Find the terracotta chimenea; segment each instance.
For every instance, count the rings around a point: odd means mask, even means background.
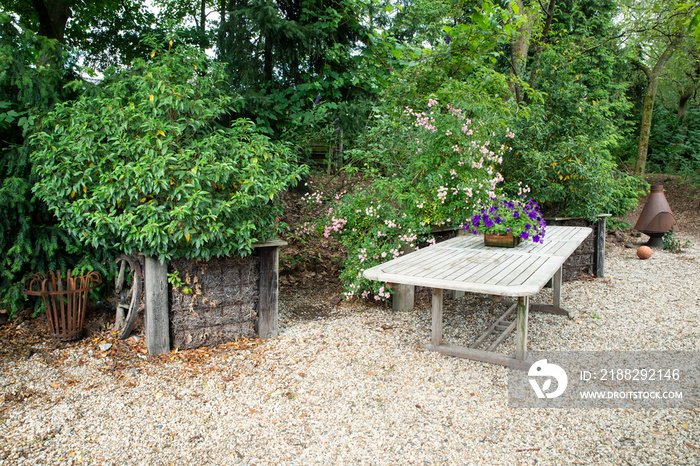
[[[653,185],[645,206],[634,228],[650,236],[647,246],[655,247],[663,245],[663,235],[676,225],[676,221],[663,191],[663,185]]]

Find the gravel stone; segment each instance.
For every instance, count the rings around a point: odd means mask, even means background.
[[[109,356],[81,347],[45,350],[62,364],[47,364],[44,351],[20,360],[0,360],[0,464],[218,464],[510,464],[700,464],[700,409],[563,409],[521,410],[507,408],[507,370],[503,367],[449,357],[424,350],[419,345],[430,340],[429,300],[419,298],[415,310],[403,312],[356,302],[333,305],[312,293],[284,293],[280,296],[280,336],[252,346],[215,352],[193,365],[175,354],[155,365],[150,358],[137,369],[113,370]],[[611,247],[606,254],[606,277],[568,282],[563,285],[563,303],[571,312],[571,318],[531,313],[529,328],[530,350],[697,350],[700,339],[700,236],[678,232],[679,240],[693,243],[679,255],[657,249],[649,260],[639,261],[633,248]],[[445,342],[468,345],[506,308],[482,296],[469,295],[464,298],[445,300]],[[533,302],[551,302],[551,289],[544,289]],[[498,348],[506,354],[514,350],[513,335]]]

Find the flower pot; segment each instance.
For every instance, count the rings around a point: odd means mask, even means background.
[[[484,234],[484,242],[485,246],[498,247],[502,247],[511,248],[516,246],[520,243],[521,239],[520,237],[514,237],[512,233],[509,233],[504,235],[494,234]]]

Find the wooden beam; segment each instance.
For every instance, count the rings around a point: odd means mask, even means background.
[[[432,332],[431,341],[432,345],[437,346],[442,342],[443,323],[443,290],[438,288],[431,289],[432,293]]]
[[[451,345],[439,345],[425,344],[420,346],[426,350],[434,351],[449,356],[474,360],[487,363],[496,364],[519,370],[528,371],[533,362],[525,360],[519,360],[514,357],[499,353]]]
[[[445,297],[448,299],[457,299],[461,298],[465,296],[465,292],[464,291],[452,290],[446,290],[445,293]]]
[[[606,227],[606,218],[612,214],[602,214],[597,216],[598,219],[596,224],[595,233],[595,245],[594,268],[593,272],[596,277],[604,277],[605,249]]]
[[[512,332],[516,325],[515,320],[507,326],[493,343],[488,349],[488,351],[494,351],[505,339],[508,335]]]
[[[277,337],[279,332],[278,313],[278,286],[279,264],[279,249],[277,245],[266,247],[258,247],[260,261],[259,272],[259,295],[257,311],[258,316],[257,323],[257,331],[259,338],[264,339]]]
[[[561,315],[563,316],[570,317],[569,310],[556,306],[545,304],[529,304],[529,310],[532,311],[546,313],[557,315]]]
[[[563,267],[562,265],[552,277],[553,299],[553,306],[560,307],[561,300],[561,296],[562,276]]]
[[[516,340],[515,344],[516,348],[516,359],[523,361],[527,355],[527,328],[529,304],[529,296],[519,297],[517,305],[516,328]]]
[[[491,334],[496,328],[499,324],[508,319],[517,306],[513,304],[484,332],[470,347],[475,349],[479,347]]]
[[[167,270],[167,263],[149,256],[145,260],[145,277],[144,275],[146,308],[145,317],[146,345],[149,354],[161,354],[170,352],[170,327]]]
[[[393,310],[402,311],[412,310],[414,307],[414,292],[415,288],[413,285],[397,284],[392,284],[391,288],[393,289],[392,300],[392,306]]]

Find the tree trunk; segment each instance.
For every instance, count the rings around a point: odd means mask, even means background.
[[[31,0],[39,19],[39,34],[48,38],[57,40],[58,42],[63,43],[65,29],[68,19],[71,15],[71,11],[67,3],[62,1],[53,1]]]
[[[519,26],[517,32],[511,40],[511,61],[512,73],[515,78],[510,84],[510,89],[514,94],[517,102],[522,102],[522,86],[518,81],[523,78],[526,69],[528,53],[533,30],[538,17],[537,9],[539,5],[531,7],[525,7],[523,0],[515,0],[518,10],[518,17],[522,18]]]
[[[546,12],[546,17],[544,26],[540,35],[540,39],[535,44],[533,61],[530,74],[529,83],[530,88],[534,88],[536,84],[535,80],[537,75],[537,69],[539,68],[540,54],[545,43],[547,43],[547,38],[553,19],[556,4],[556,0],[550,0]]]
[[[634,175],[644,175],[645,173],[647,155],[655,98],[658,85],[658,75],[650,77],[644,100],[641,126],[636,161],[634,171]]]
[[[205,51],[208,45],[207,40],[205,35],[206,33],[206,0],[201,0],[200,7],[200,22],[199,26],[200,32],[200,50]]]
[[[644,175],[645,173],[651,125],[652,123],[653,111],[658,85],[658,79],[664,67],[680,43],[682,36],[675,36],[667,46],[655,65],[652,69],[638,61],[632,62],[636,65],[646,74],[648,83],[647,91],[645,95],[640,132],[637,154],[634,171],[634,175]]]

